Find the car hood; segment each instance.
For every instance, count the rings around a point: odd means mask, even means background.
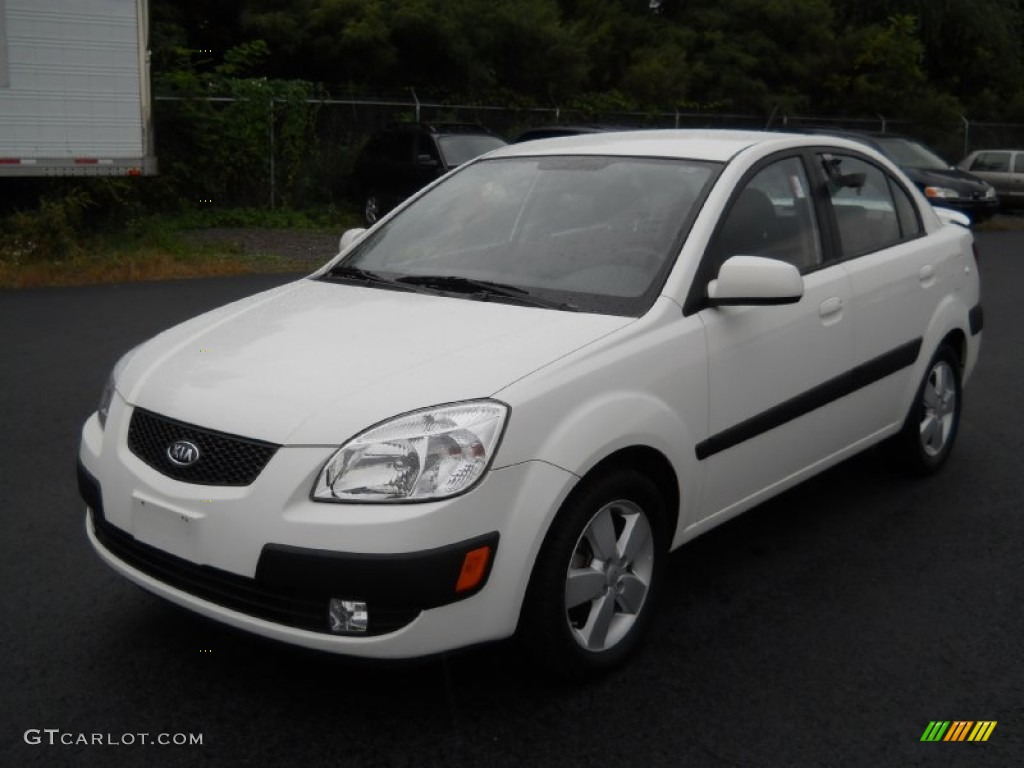
[[[172,328],[139,347],[130,355],[119,376],[117,388],[126,401],[169,417],[219,431],[282,444],[335,445],[371,425],[400,413],[438,404],[488,396],[545,365],[631,322],[631,318],[559,311],[451,297],[418,294],[309,280],[301,281],[231,304]]]
[[[942,169],[904,168],[911,180],[916,183],[928,186],[945,186],[956,190],[965,196],[969,196],[973,193],[983,193],[989,185],[983,180],[967,172],[956,168]]]

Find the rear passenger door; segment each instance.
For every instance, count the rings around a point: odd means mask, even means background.
[[[923,336],[943,294],[942,281],[953,279],[948,258],[957,259],[955,242],[950,238],[948,255],[940,249],[941,238],[927,238],[916,203],[904,184],[881,166],[860,155],[835,153],[818,153],[817,171],[830,200],[833,246],[850,281],[854,373],[860,387],[852,395],[862,416],[864,437],[901,422],[907,415],[903,411],[913,366],[922,351]],[[863,181],[851,184],[850,179]]]

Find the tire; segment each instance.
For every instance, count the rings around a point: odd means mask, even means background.
[[[574,680],[595,676],[619,665],[635,651],[650,624],[667,559],[666,514],[664,501],[653,481],[635,470],[621,470],[583,483],[563,505],[548,534],[538,556],[523,609],[520,636],[530,654],[548,671],[560,678]]]
[[[938,471],[948,459],[958,432],[962,402],[961,369],[957,354],[949,345],[943,344],[937,351],[929,364],[902,430],[897,437],[896,447],[905,466],[915,474],[927,475]]]
[[[376,223],[380,217],[382,213],[380,198],[376,195],[371,193],[367,195],[364,205],[364,219],[368,225],[372,225]]]

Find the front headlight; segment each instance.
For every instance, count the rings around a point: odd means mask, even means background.
[[[115,375],[112,371],[108,376],[100,397],[97,409],[98,418],[101,428],[105,429],[109,408],[111,404],[116,387],[116,380]]]
[[[925,195],[930,198],[958,198],[961,196],[957,191],[953,189],[931,186],[926,186],[924,190]]]
[[[109,410],[116,388],[118,380],[127,363],[138,347],[138,345],[127,352],[117,361],[108,377],[101,394],[97,409],[97,413],[101,428],[105,428],[107,418]]]
[[[431,500],[449,497],[468,490],[481,478],[489,466],[502,434],[509,410],[505,404],[488,399],[435,407],[396,417],[369,429],[342,445],[328,461],[318,477],[312,493],[312,500],[335,502],[386,502]]]

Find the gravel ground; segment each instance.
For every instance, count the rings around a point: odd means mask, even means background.
[[[253,228],[212,228],[197,230],[190,230],[183,233],[186,241],[198,244],[214,244],[224,246],[240,255],[258,258],[269,258],[276,262],[280,260],[286,266],[300,270],[316,268],[337,253],[341,232],[334,233],[318,231],[284,230]]]

